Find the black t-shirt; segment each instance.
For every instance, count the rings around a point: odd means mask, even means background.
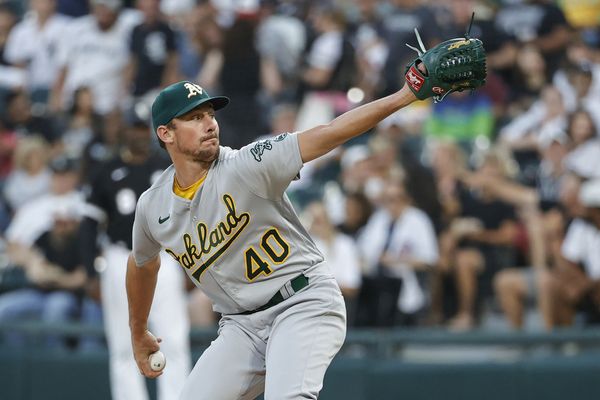
[[[135,27],[132,32],[130,47],[130,51],[133,57],[137,58],[137,73],[134,79],[133,95],[140,96],[155,88],[160,87],[165,66],[170,55],[174,52],[176,47],[174,31],[164,22],[159,22],[153,25],[142,24]]]
[[[142,193],[151,186],[152,182],[168,167],[169,161],[162,155],[155,153],[142,164],[137,165],[125,163],[120,157],[105,163],[99,170],[95,177],[91,178],[90,189],[87,201],[98,207],[106,213],[107,221],[106,232],[110,241],[114,243],[122,243],[131,249],[132,244],[132,229],[137,201]]]
[[[79,250],[80,245],[79,236],[75,233],[71,235],[63,241],[57,241],[52,239],[52,235],[50,231],[46,231],[35,241],[34,246],[39,249],[48,261],[60,267],[67,272],[72,272],[77,269],[78,266],[82,266],[83,264]]]
[[[557,28],[563,26],[570,27],[563,12],[557,5],[539,3],[537,4],[518,4],[506,7],[502,9],[497,13],[496,20],[496,25],[500,30],[522,42],[527,42],[549,34]],[[544,54],[547,62],[547,74],[550,77],[559,65],[560,60],[564,53],[564,49],[558,50]]]
[[[459,197],[462,210],[461,217],[471,217],[480,220],[485,230],[498,230],[505,221],[516,221],[516,215],[514,207],[507,203],[497,200],[486,201],[476,194],[463,187],[459,189]]]

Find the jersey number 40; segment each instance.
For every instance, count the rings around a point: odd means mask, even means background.
[[[273,272],[271,265],[280,265],[286,260],[290,252],[289,244],[283,239],[276,228],[271,228],[262,235],[260,243],[260,248],[262,249],[263,257],[261,257],[261,253],[251,245],[245,252],[245,258],[246,276],[249,281],[253,281],[263,273],[266,277]]]

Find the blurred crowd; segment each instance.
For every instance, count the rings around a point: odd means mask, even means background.
[[[501,316],[509,327],[523,329],[530,314],[538,315],[540,330],[573,325],[584,327],[600,320],[600,2],[556,0],[139,0],[0,0],[0,322],[31,316],[47,321],[102,321],[98,277],[106,266],[100,248],[111,244],[111,233],[96,236],[91,246],[81,226],[98,211],[88,201],[93,184],[107,184],[105,192],[116,196],[110,205],[122,214],[133,213],[136,198],[125,191],[110,192],[111,181],[95,179],[114,157],[166,156],[148,132],[149,107],[160,88],[183,79],[196,82],[212,94],[230,96],[230,106],[217,114],[223,145],[239,148],[255,140],[324,124],[353,107],[396,91],[403,85],[405,67],[417,54],[406,45],[418,46],[413,28],[417,28],[427,48],[468,31],[475,10],[470,35],[482,39],[488,58],[488,82],[480,91],[455,93],[438,102],[417,102],[384,120],[377,128],[319,159],[306,164],[287,192],[328,261],[346,299],[350,326],[433,326],[462,331],[484,325],[490,315]],[[186,288],[192,325],[213,325],[217,319],[200,290]]]

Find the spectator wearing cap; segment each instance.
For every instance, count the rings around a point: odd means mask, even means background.
[[[58,49],[58,60],[60,71],[52,91],[50,102],[51,108],[55,111],[67,109],[73,103],[73,95],[76,89],[83,86],[88,86],[93,94],[95,112],[105,115],[116,108],[129,96],[124,85],[124,71],[129,60],[129,40],[133,27],[140,22],[141,16],[137,10],[123,9],[121,0],[91,0],[91,14],[73,20],[67,28],[65,39],[61,43]]]
[[[583,216],[574,220],[570,225],[561,248],[563,259],[554,272],[544,287],[550,303],[550,322],[549,327],[568,326],[573,325],[576,312],[581,312],[585,318],[585,323],[600,323],[600,253],[597,249],[600,249],[600,180],[596,179],[583,183],[579,192],[579,200],[583,207]]]

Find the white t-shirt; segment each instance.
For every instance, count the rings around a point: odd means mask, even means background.
[[[25,171],[20,169],[15,169],[7,176],[3,189],[4,195],[9,205],[15,210],[19,209],[29,202],[49,193],[51,184],[52,174],[50,170],[46,169],[35,175],[31,175]]]
[[[330,268],[333,275],[341,288],[349,288],[353,289],[361,287],[361,272],[359,262],[359,255],[355,243],[352,238],[344,234],[338,233],[330,245],[314,235],[313,238],[319,250],[323,253],[326,263]]]
[[[425,295],[420,287],[413,269],[402,262],[402,259],[410,259],[434,266],[439,257],[437,241],[432,223],[427,215],[422,211],[413,207],[408,207],[398,219],[391,233],[391,240],[387,252],[393,256],[398,256],[398,263],[392,273],[403,280],[402,289],[398,301],[398,308],[404,312],[411,313],[418,311],[425,303]],[[358,239],[359,249],[365,263],[367,274],[374,273],[384,250],[389,226],[392,220],[390,214],[384,210],[378,210],[370,218]]]
[[[308,63],[313,67],[326,70],[331,70],[335,68],[342,54],[343,36],[341,32],[333,31],[331,32],[327,32],[317,37],[312,47],[308,56]]]
[[[571,151],[567,156],[565,160],[565,166],[570,170],[574,172],[578,175],[585,178],[596,178],[600,177],[600,139],[591,139],[580,145]]]
[[[61,66],[67,67],[67,76],[65,81],[63,98],[69,100],[76,89],[83,86],[87,86],[91,88],[94,98],[94,109],[101,114],[106,114],[118,106],[124,90],[123,85],[123,71],[129,60],[129,42],[132,29],[141,22],[141,13],[131,10],[122,10],[113,26],[107,31],[102,31],[98,28],[96,20],[93,16],[89,15],[76,19],[69,25],[65,39],[59,47],[58,59]]]
[[[19,243],[23,245],[31,246],[42,233],[50,229],[54,221],[54,214],[59,211],[69,210],[82,217],[85,213],[85,200],[83,194],[77,191],[73,191],[63,195],[59,195],[49,194],[33,201],[29,202],[19,209],[13,218],[6,232],[6,237],[9,242]]]
[[[27,85],[31,88],[51,88],[56,79],[59,68],[57,57],[57,51],[60,41],[64,38],[65,30],[71,19],[61,14],[55,14],[48,19],[42,28],[39,24],[37,14],[30,13],[11,30],[7,41],[4,54],[7,61],[13,64],[28,63]]]
[[[588,276],[593,279],[600,279],[600,230],[588,223],[580,219],[575,219],[569,227],[561,249],[562,255],[568,260],[574,263],[582,263]]]

